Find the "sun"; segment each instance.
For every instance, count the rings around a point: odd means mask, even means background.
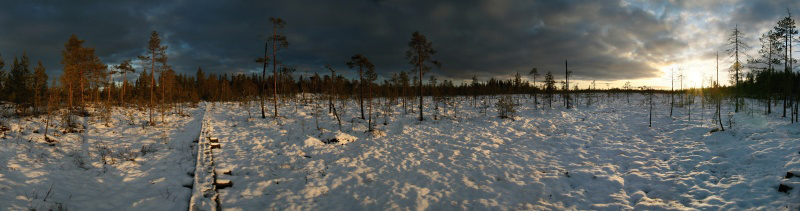
[[[693,59],[693,60],[684,61],[679,63],[675,63],[659,68],[662,72],[662,76],[661,76],[658,84],[669,88],[674,86],[675,90],[681,89],[707,87],[711,84],[711,81],[716,81],[717,77],[716,64],[714,60]],[[724,85],[728,83],[726,79],[728,76],[727,69],[720,68],[719,75],[719,82]]]

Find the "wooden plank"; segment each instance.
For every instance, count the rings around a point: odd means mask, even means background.
[[[218,175],[222,174],[231,175],[232,175],[232,173],[230,169],[217,169],[215,173]]]
[[[217,189],[223,189],[228,187],[232,187],[233,184],[232,181],[229,180],[217,179],[215,183]]]

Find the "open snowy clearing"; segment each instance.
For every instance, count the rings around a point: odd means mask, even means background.
[[[694,104],[690,122],[687,108],[676,108],[672,119],[662,97],[657,99],[652,128],[648,127],[648,113],[644,97],[633,95],[629,105],[623,96],[610,102],[604,97],[589,107],[583,102],[574,109],[533,107],[532,99],[519,95],[516,121],[498,118],[492,105],[485,116],[465,99],[456,107],[441,107],[438,120],[433,120],[433,106],[426,105],[426,121],[418,122],[414,113],[403,114],[403,108],[397,105],[384,126],[384,115],[374,114],[377,132],[367,134],[366,120],[361,120],[357,104],[350,102],[342,115],[342,131],[324,106],[317,113],[311,104],[286,103],[281,109],[281,118],[249,118],[247,108],[256,117],[260,110],[255,102],[246,108],[238,103],[206,103],[190,110],[188,116],[171,115],[164,126],[143,128],[139,125],[129,125],[123,111],[114,111],[112,128],[86,119],[89,128],[88,135],[64,134],[55,146],[49,146],[34,129],[43,127],[40,119],[8,121],[12,127],[0,144],[0,210],[47,209],[60,206],[72,210],[103,210],[121,208],[129,210],[187,210],[191,189],[183,187],[193,170],[196,157],[192,142],[200,132],[202,121],[206,121],[205,136],[219,138],[220,148],[213,150],[214,168],[232,172],[217,175],[217,179],[231,180],[233,186],[218,190],[220,208],[227,210],[560,210],[582,209],[601,210],[712,210],[749,209],[772,210],[797,209],[800,178],[784,178],[787,172],[800,172],[800,126],[776,115],[763,116],[757,108],[753,113],[741,112],[733,116],[734,126],[723,131],[710,133],[714,126],[708,121],[713,111],[709,106],[701,116],[699,104]],[[157,149],[130,161],[120,160],[104,165],[98,152],[101,145],[115,152],[141,152],[143,145]],[[778,191],[780,183],[794,188],[785,193]],[[147,114],[139,111],[137,119],[143,119]],[[315,113],[321,114],[317,130]]]
[[[216,167],[233,170],[232,175],[223,177],[233,182],[233,187],[219,190],[222,209],[241,210],[263,209],[290,210],[440,210],[459,209],[482,210],[552,210],[575,209],[623,210],[760,209],[772,210],[798,207],[797,189],[784,193],[778,191],[779,184],[798,186],[800,178],[783,179],[787,171],[800,171],[800,126],[787,124],[789,120],[742,113],[735,115],[733,129],[712,133],[711,123],[700,123],[699,103],[695,105],[693,119],[689,122],[686,108],[675,108],[675,119],[668,116],[668,108],[658,103],[652,129],[647,126],[648,114],[642,97],[635,97],[630,106],[624,99],[617,99],[609,105],[604,101],[591,106],[579,105],[575,110],[553,109],[532,109],[532,102],[522,98],[516,121],[498,119],[493,107],[485,117],[465,102],[460,105],[458,117],[455,110],[447,109],[447,117],[433,121],[431,109],[427,110],[427,121],[417,122],[415,114],[403,115],[401,107],[395,107],[396,114],[383,126],[383,116],[376,119],[378,133],[370,134],[359,116],[357,106],[352,106],[343,117],[343,132],[333,132],[339,127],[323,108],[325,116],[319,120],[322,131],[317,130],[311,106],[295,109],[293,105],[284,108],[278,126],[272,120],[250,119],[240,106],[232,104],[216,105],[208,113],[214,137],[219,137],[222,147],[215,156]],[[713,110],[709,107],[702,116],[707,121]],[[340,143],[324,144],[335,137]]]

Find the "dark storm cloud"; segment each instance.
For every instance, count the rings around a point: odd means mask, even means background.
[[[797,10],[800,6],[800,2],[796,1],[791,1],[781,0],[779,1],[744,1],[736,8],[736,12],[733,13],[729,24],[732,25],[737,24],[744,27],[757,29],[764,28],[773,28],[779,20],[788,15],[787,12],[792,12],[795,17],[799,11]],[[755,34],[752,36],[759,36]]]
[[[432,73],[446,78],[465,79],[475,75],[482,77],[506,77],[518,71],[525,74],[532,66],[558,75],[564,71],[564,60],[569,60],[570,68],[578,79],[614,80],[653,77],[659,73],[653,63],[665,62],[689,43],[675,33],[684,20],[668,18],[688,5],[681,2],[655,5],[663,12],[654,12],[640,2],[604,1],[513,1],[507,0],[442,2],[417,0],[353,1],[338,0],[326,1],[215,1],[199,0],[195,1],[17,1],[3,3],[8,12],[0,13],[0,50],[7,62],[25,51],[34,61],[42,59],[52,76],[60,74],[60,52],[69,35],[74,33],[87,41],[86,45],[95,47],[103,62],[113,64],[142,54],[151,30],[158,30],[169,49],[170,64],[179,72],[191,74],[200,66],[207,72],[235,74],[261,71],[253,59],[263,54],[264,41],[259,35],[271,32],[269,16],[281,17],[288,22],[285,32],[291,45],[278,53],[285,64],[296,66],[299,72],[324,72],[323,65],[330,64],[340,69],[345,69],[344,63],[354,54],[362,53],[375,63],[381,75],[388,76],[394,72],[412,69],[403,57],[410,34],[419,30],[432,41],[438,52],[434,57],[445,65]],[[758,15],[755,8],[752,12],[736,17],[749,20],[771,19],[769,17],[747,17]]]

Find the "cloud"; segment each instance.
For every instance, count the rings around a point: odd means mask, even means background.
[[[750,35],[754,37],[784,14],[783,4],[770,1],[593,1],[585,0],[539,1],[497,0],[436,1],[408,0],[354,1],[337,0],[327,1],[262,1],[246,0],[224,1],[56,1],[14,1],[6,3],[7,12],[0,13],[0,52],[7,61],[26,52],[32,60],[43,60],[50,75],[60,75],[60,53],[69,35],[76,34],[94,48],[105,63],[115,64],[142,54],[151,31],[158,30],[169,47],[170,64],[180,73],[191,74],[200,66],[207,72],[231,74],[261,70],[253,59],[263,55],[264,41],[262,35],[271,33],[270,16],[281,17],[288,23],[283,31],[291,44],[277,54],[285,64],[297,66],[300,72],[323,72],[325,63],[345,71],[345,63],[353,54],[363,54],[376,64],[379,75],[388,76],[395,72],[413,69],[404,58],[411,32],[419,31],[426,35],[438,52],[434,57],[444,64],[441,70],[435,70],[431,73],[449,79],[467,79],[474,75],[481,77],[509,76],[519,71],[524,73],[532,67],[561,74],[566,59],[577,80],[624,80],[659,77],[659,66],[675,62],[693,52],[700,54],[721,44],[713,34],[718,33],[723,37],[731,22],[754,26]]]

